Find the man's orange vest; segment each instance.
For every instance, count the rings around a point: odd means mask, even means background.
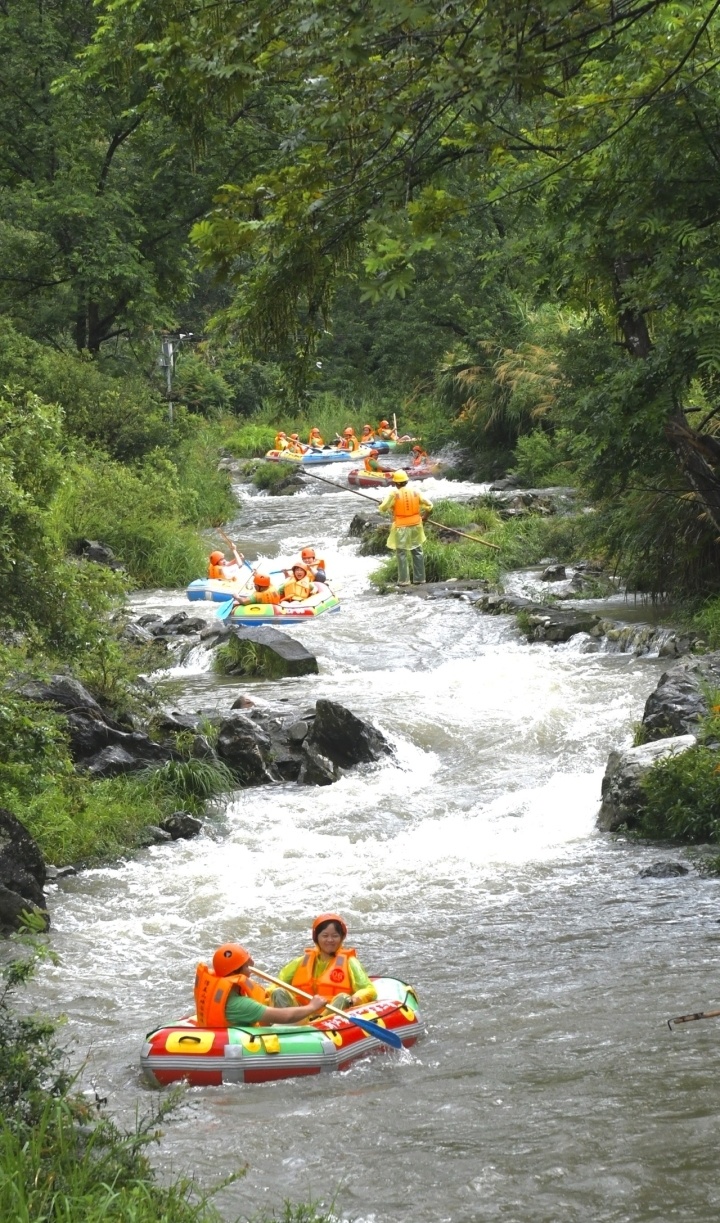
[[[225,1011],[227,1001],[234,987],[239,993],[268,1006],[268,995],[265,989],[251,980],[247,975],[242,973],[219,977],[202,962],[197,967],[194,991],[197,1022],[199,1027],[222,1028],[227,1026]]]
[[[398,492],[393,504],[393,515],[395,527],[407,527],[420,525],[422,518],[420,511],[420,494],[404,486]]]
[[[311,994],[318,994],[330,1001],[338,993],[353,994],[354,988],[349,969],[349,958],[356,955],[355,949],[342,948],[328,964],[323,973],[317,978],[313,976],[316,961],[320,953],[315,946],[307,949],[295,973],[291,984]]]

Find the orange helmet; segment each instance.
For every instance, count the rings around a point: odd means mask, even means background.
[[[295,563],[292,568],[293,574],[299,568],[302,572],[303,576],[307,576],[308,571],[305,565],[299,563]]]
[[[379,456],[379,452],[378,450],[374,448],[370,450],[369,457],[377,457]]]
[[[319,428],[317,427],[312,427],[310,431],[312,434],[316,434],[320,432]]]
[[[268,589],[271,584],[270,579],[268,576],[261,574],[256,574],[254,578],[254,584],[257,589]]]
[[[316,941],[316,936],[318,932],[318,928],[326,923],[331,921],[337,923],[342,931],[343,938],[347,937],[347,926],[343,918],[337,914],[333,913],[324,913],[317,916],[314,921],[312,927],[312,935],[313,941]]]
[[[379,428],[389,427],[389,422],[386,420],[381,420],[379,424]]]
[[[353,428],[351,427],[347,427],[344,431],[344,435],[347,436],[352,436],[353,434]]]
[[[299,436],[297,433],[293,433],[289,436],[291,436],[291,440],[299,440]]]
[[[209,559],[212,564],[218,564],[222,563],[225,559],[223,552],[215,550],[210,554]]]
[[[422,452],[422,448],[420,445],[416,445],[412,447],[412,452]]]
[[[279,431],[277,435],[277,436],[282,438],[286,437],[286,436],[285,432],[281,431]]]
[[[301,557],[305,560],[311,560],[315,559],[315,552],[314,548],[310,547],[302,548]]]
[[[367,424],[363,426],[363,433],[368,432],[372,432],[372,427],[368,424]]]
[[[251,961],[252,957],[246,949],[237,943],[227,943],[220,946],[213,955],[213,970],[217,976],[223,977],[238,971]]]

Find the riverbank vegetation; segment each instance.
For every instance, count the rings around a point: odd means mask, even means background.
[[[214,1190],[202,1190],[192,1176],[174,1176],[160,1185],[147,1158],[150,1147],[162,1136],[161,1125],[179,1103],[177,1095],[164,1099],[153,1113],[139,1119],[134,1129],[125,1131],[108,1117],[102,1100],[80,1092],[57,1040],[55,1025],[43,1017],[26,1013],[18,996],[33,974],[53,957],[33,929],[14,939],[14,958],[4,966],[0,978],[0,1057],[4,1071],[0,1079],[0,1216],[3,1220],[87,1223],[221,1223],[224,1217],[212,1204],[217,1189],[244,1175],[241,1168]],[[328,1213],[308,1205],[283,1210],[281,1223],[331,1223]],[[261,1223],[272,1223],[277,1216],[266,1212]]]

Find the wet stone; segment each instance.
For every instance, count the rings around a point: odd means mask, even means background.
[[[689,874],[689,868],[680,862],[674,861],[657,861],[639,871],[638,876],[640,878],[662,879],[685,876]]]

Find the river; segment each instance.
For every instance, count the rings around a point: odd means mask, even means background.
[[[33,996],[47,1011],[64,1011],[76,1059],[86,1057],[84,1077],[126,1123],[157,1098],[138,1073],[138,1054],[145,1032],[190,1010],[195,962],[230,937],[249,945],[259,963],[275,969],[305,946],[313,914],[329,909],[344,913],[361,960],[371,972],[401,976],[416,986],[430,1033],[413,1051],[374,1057],[339,1075],[253,1086],[192,1089],[167,1123],[154,1160],[163,1173],[192,1171],[205,1186],[246,1164],[246,1176],[222,1191],[217,1202],[228,1220],[280,1207],[284,1199],[334,1201],[337,1217],[365,1223],[454,1223],[494,1219],[528,1223],[716,1221],[720,1204],[716,1151],[720,1034],[712,1020],[669,1033],[666,1016],[717,1005],[718,882],[695,875],[662,881],[640,879],[637,872],[664,851],[612,840],[595,829],[600,783],[609,748],[627,742],[664,664],[655,659],[525,643],[511,618],[483,616],[462,602],[375,595],[367,580],[378,559],[360,557],[345,531],[359,503],[350,493],[315,487],[290,499],[246,495],[231,531],[247,555],[285,553],[314,542],[338,585],[343,609],[297,630],[319,659],[320,675],[270,683],[217,678],[201,648],[173,672],[173,709],[226,711],[241,689],[257,699],[304,707],[320,696],[335,698],[382,727],[398,748],[396,761],[353,772],[331,787],[275,786],[236,792],[197,841],[158,845],[118,865],[84,872],[50,887],[52,941],[62,963],[44,969]],[[189,608],[180,592],[157,591],[134,598],[136,610]],[[469,494],[472,487],[432,483],[429,496]]]

